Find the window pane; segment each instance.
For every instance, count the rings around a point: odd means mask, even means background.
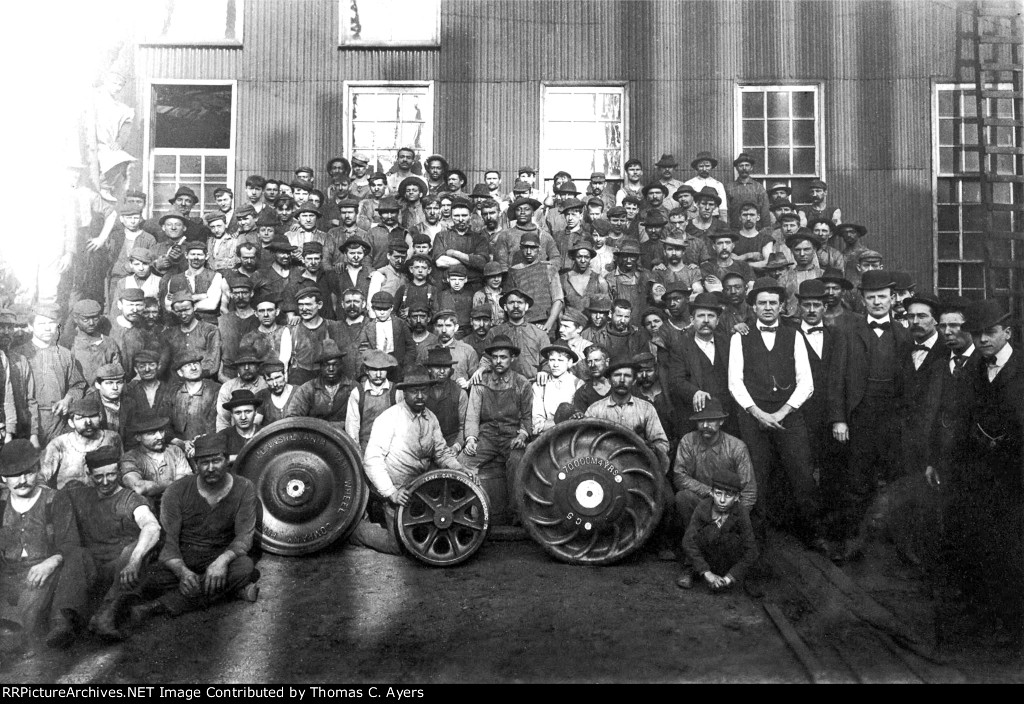
[[[420,122],[424,120],[423,112],[421,107],[423,96],[412,94],[406,94],[401,97],[401,110],[400,119],[407,121],[415,121]]]
[[[796,204],[805,204],[810,202],[810,184],[813,179],[808,179],[789,179],[789,184],[792,189],[792,201]]]
[[[939,144],[944,145],[952,145],[954,142],[956,123],[952,120],[939,120]]]
[[[787,92],[767,92],[767,115],[769,118],[776,117],[789,117],[789,100],[790,94]]]
[[[941,178],[937,180],[937,201],[940,203],[949,203],[954,202],[955,198],[954,194],[955,184],[954,179]]]
[[[765,166],[765,150],[761,148],[753,148],[744,146],[743,150],[749,153],[755,159],[754,168],[754,173],[762,173]]]
[[[159,155],[154,157],[154,172],[170,173],[173,174],[176,170],[176,164],[177,158],[172,155]]]
[[[544,169],[569,171],[578,179],[584,179],[594,170],[604,171],[609,179],[621,178],[625,126],[622,121],[624,93],[620,89],[598,88],[593,89],[579,88],[570,92],[563,89],[546,89],[543,96],[545,121],[543,126],[542,163]]]
[[[994,138],[995,143],[999,146],[1014,146],[1014,142],[1013,127],[990,127],[990,139]]]
[[[938,284],[940,287],[958,289],[959,287],[959,265],[955,264],[946,264],[940,263],[938,266]]]
[[[604,133],[605,137],[604,146],[616,149],[621,149],[623,142],[621,125],[618,123],[604,123]]]
[[[742,95],[742,117],[746,118],[751,117],[762,117],[764,113],[764,93],[758,92],[744,92]]]
[[[962,115],[965,117],[977,117],[977,107],[975,99],[975,91],[963,91],[962,110]]]
[[[617,121],[621,120],[621,110],[622,96],[617,93],[612,94],[606,93],[600,95],[598,100],[600,107],[599,117],[604,120]]]
[[[1012,184],[1006,183],[995,183],[991,185],[993,192],[993,202],[997,203],[1008,204],[1012,202]]]
[[[1011,99],[1001,99],[993,99],[991,102],[995,104],[991,112],[994,112],[995,116],[1001,118],[1013,118],[1013,104]]]
[[[545,109],[548,120],[558,120],[571,119],[575,116],[588,118],[593,116],[593,98],[589,95],[580,96],[575,94],[561,93],[547,93],[545,105]]]
[[[974,145],[978,143],[978,135],[977,122],[974,120],[967,120],[963,122],[962,131],[962,144],[969,145]]]
[[[809,174],[816,173],[815,162],[815,158],[816,150],[812,148],[798,148],[793,150],[793,167],[794,173]]]
[[[205,159],[205,167],[207,175],[217,175],[226,176],[227,172],[227,156],[207,156]]]
[[[939,115],[943,117],[953,116],[954,112],[955,99],[953,91],[944,90],[938,92],[938,103]]]
[[[789,121],[776,121],[767,121],[768,146],[788,146],[790,143],[789,129],[790,125]]]
[[[965,288],[970,288],[983,289],[985,280],[984,277],[984,269],[982,264],[965,264],[961,266],[962,278],[962,283]]]
[[[944,206],[940,205],[937,210],[937,219],[939,231],[950,231],[954,232],[959,231],[960,226],[959,217],[959,206],[951,205]]]
[[[1014,155],[1001,154],[996,156],[995,172],[999,174],[1016,174],[1014,166]]]
[[[793,144],[803,146],[816,146],[815,135],[815,122],[807,120],[799,120],[793,122]]]
[[[201,172],[202,157],[195,155],[182,155],[179,159],[179,166],[180,172],[183,177],[187,175],[199,175]]]
[[[814,93],[810,91],[793,92],[793,117],[814,118]]]
[[[938,255],[939,259],[960,259],[959,244],[960,237],[958,233],[939,233],[938,238]]]
[[[940,148],[939,152],[940,156],[940,164],[939,169],[940,173],[947,174],[954,173],[953,152],[953,148]]]
[[[400,146],[410,146],[417,151],[417,158],[420,157],[423,147],[423,137],[424,125],[421,123],[407,123],[402,125],[402,137],[400,142]]]
[[[781,149],[777,148],[768,149],[768,168],[767,173],[771,173],[786,174],[790,173],[790,150],[785,148]]]
[[[971,180],[964,180],[962,183],[962,188],[961,197],[963,202],[972,202],[976,203],[981,201],[981,195],[980,182]]]
[[[978,231],[984,229],[987,224],[986,211],[983,205],[965,205],[963,208],[963,227],[964,231]]]
[[[983,238],[977,234],[965,234],[963,237],[963,259],[973,260],[983,259],[985,255],[984,249]]]
[[[196,148],[229,149],[231,145],[232,86],[188,85],[153,85],[152,127],[154,148]]]
[[[399,113],[399,95],[378,94],[372,93],[361,94],[357,93],[352,96],[352,119],[364,121],[386,121],[395,120]]]
[[[1014,230],[1012,212],[999,212],[997,211],[992,213],[993,219],[993,230],[1010,231]]]
[[[748,146],[764,146],[764,121],[744,120],[742,128],[742,140],[744,147]]]

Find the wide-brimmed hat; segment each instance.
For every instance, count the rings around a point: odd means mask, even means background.
[[[162,226],[167,220],[172,219],[177,219],[183,222],[183,223],[188,222],[186,218],[180,211],[175,208],[173,208],[159,218],[158,224]]]
[[[436,345],[428,349],[427,356],[423,363],[426,367],[435,367],[439,366],[448,367],[453,367],[456,363],[451,352],[451,348],[440,345]]]
[[[486,279],[494,276],[503,275],[508,272],[507,266],[497,261],[492,261],[485,264],[482,274],[482,277]]]
[[[579,358],[576,352],[572,350],[564,340],[559,339],[544,347],[540,351],[541,358],[546,358],[547,355],[552,352],[559,352],[571,358],[573,363],[577,362]]]
[[[980,332],[997,325],[1008,325],[1012,322],[1011,315],[998,301],[990,299],[973,302],[965,311],[965,320],[964,328],[969,332]]]
[[[514,213],[521,205],[528,205],[535,211],[541,207],[541,202],[533,198],[525,197],[517,197],[510,205],[509,208]]]
[[[499,298],[499,305],[504,306],[509,295],[515,294],[525,299],[529,306],[533,307],[534,300],[530,295],[518,288],[515,288],[503,293]]]
[[[668,188],[659,182],[646,185],[642,190],[642,194],[646,197],[650,191],[655,190],[660,190],[665,197],[669,196],[668,195]]]
[[[654,165],[656,168],[674,168],[678,166],[678,163],[674,155],[663,153],[659,159]]]
[[[635,239],[625,239],[620,244],[618,248],[614,253],[614,256],[640,256],[641,252],[639,244]]]
[[[756,280],[752,289],[747,293],[746,300],[749,305],[753,305],[758,294],[762,292],[773,292],[779,295],[781,300],[785,300],[787,294],[784,286],[779,283],[776,279],[769,277],[761,277]]]
[[[583,250],[588,251],[591,257],[596,256],[596,251],[591,240],[585,238],[576,240],[568,249],[568,253],[571,257],[577,252]]]
[[[714,200],[716,207],[721,205],[722,199],[720,195],[716,189],[710,186],[705,186],[697,193],[694,199],[698,201],[703,198],[709,198]]]
[[[867,229],[866,226],[854,223],[842,223],[834,227],[834,231],[836,234],[840,234],[847,229],[851,229],[857,232],[860,237],[864,237],[867,233]]]
[[[586,207],[584,202],[574,197],[572,197],[564,201],[557,206],[560,212],[564,213],[570,210],[577,209],[582,210]]]
[[[734,242],[738,242],[741,237],[738,232],[731,230],[718,230],[707,234],[707,240],[712,244],[717,240],[721,238],[727,238]]]
[[[893,288],[900,291],[908,291],[914,289],[916,285],[911,274],[909,272],[899,271],[892,271],[891,274],[893,281]]]
[[[14,439],[0,448],[0,476],[7,477],[20,476],[37,470],[40,462],[40,451],[34,447],[28,439]]]
[[[761,267],[762,271],[773,270],[787,269],[793,265],[793,262],[787,259],[785,255],[780,252],[772,252],[763,267]]]
[[[707,160],[711,162],[712,168],[717,168],[718,160],[713,157],[709,151],[700,151],[691,162],[691,168],[696,169],[699,162]]]
[[[506,349],[517,355],[521,354],[521,349],[513,343],[509,337],[504,335],[498,335],[494,337],[489,346],[486,347],[484,351],[489,355],[498,350]]]
[[[588,311],[606,312],[610,313],[612,309],[612,302],[609,296],[604,295],[600,295],[591,298],[587,308]]]
[[[852,282],[845,278],[843,274],[839,269],[833,267],[825,268],[819,279],[824,282],[830,282],[839,284],[843,290],[852,290],[853,286]]]
[[[182,195],[188,196],[192,199],[193,203],[198,203],[199,199],[195,192],[190,188],[186,186],[180,186],[168,201],[168,202],[172,204]]]
[[[805,240],[811,243],[815,250],[821,249],[822,245],[821,241],[816,238],[809,230],[801,229],[800,231],[786,237],[785,240],[786,246],[792,250],[796,245]]]
[[[560,194],[566,194],[579,195],[580,192],[572,180],[568,180],[554,187],[554,192]]]
[[[166,427],[169,423],[169,418],[159,415],[151,411],[144,411],[131,417],[129,421],[127,431],[132,434],[152,432]]]
[[[405,190],[408,185],[414,185],[418,187],[420,192],[421,197],[427,194],[429,190],[424,180],[416,176],[408,176],[402,180],[399,184],[397,192],[398,197],[404,198]]]
[[[742,152],[733,160],[733,166],[736,167],[739,163],[746,162],[752,164],[756,164],[756,159],[750,154],[746,152]]]
[[[423,368],[418,368],[411,371],[402,381],[395,384],[394,388],[398,390],[402,390],[411,388],[437,385],[440,381],[431,378]]]
[[[471,198],[481,197],[484,198],[491,198],[491,193],[488,187],[485,183],[476,183],[474,186],[470,194]]]
[[[724,409],[721,401],[713,396],[705,400],[704,410],[692,413],[689,418],[691,421],[712,420],[718,420],[728,418],[729,414]]]
[[[264,246],[266,250],[274,252],[286,252],[290,253],[292,251],[293,247],[287,238],[282,235],[275,235],[271,241],[271,242]]]
[[[257,408],[263,404],[262,400],[253,393],[251,389],[237,389],[231,392],[230,399],[220,406],[225,410],[230,411],[239,406],[246,405],[251,405]]]
[[[344,251],[349,246],[353,244],[360,246],[364,249],[364,253],[368,255],[371,253],[372,249],[371,245],[359,236],[354,236],[348,239],[347,239],[339,245],[339,250]]]
[[[197,437],[194,442],[194,459],[219,455],[227,455],[228,453],[226,438],[218,432]]]
[[[237,355],[231,363],[236,366],[247,363],[260,364],[264,361],[257,353],[256,349],[250,346],[240,347]]]

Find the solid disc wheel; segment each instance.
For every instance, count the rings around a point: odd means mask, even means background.
[[[403,545],[414,558],[430,566],[453,566],[465,561],[479,549],[485,540],[490,520],[488,501],[482,488],[463,472],[452,470],[434,470],[418,477],[410,484],[411,494],[408,505],[399,507],[396,517],[396,531]]]
[[[611,564],[639,549],[652,534],[662,516],[664,487],[663,470],[656,454],[632,431],[608,421],[586,418],[560,424],[546,431],[529,446],[516,476],[515,496],[524,527],[532,538],[557,559],[574,564]]]
[[[264,550],[280,555],[298,555],[314,552],[350,535],[363,516],[368,498],[359,449],[345,434],[317,418],[288,418],[264,428],[245,444],[234,463],[234,473],[252,480],[263,507],[259,536]]]

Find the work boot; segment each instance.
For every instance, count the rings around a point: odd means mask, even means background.
[[[117,627],[118,606],[116,602],[111,602],[104,604],[98,612],[93,615],[89,622],[88,627],[91,632],[104,639],[116,641],[123,640],[125,636]]]
[[[147,602],[134,606],[130,610],[130,619],[133,626],[142,624],[154,616],[165,613],[166,609],[165,605],[159,600]]]
[[[62,609],[62,613],[54,618],[54,623],[46,635],[44,639],[45,644],[51,648],[63,649],[71,645],[77,634],[77,629],[73,618],[69,618]]]
[[[676,583],[677,586],[683,589],[692,589],[693,585],[693,579],[692,574],[689,570],[685,570],[677,580]]]
[[[258,585],[254,583],[250,583],[244,587],[240,588],[235,591],[234,596],[237,599],[253,603],[258,600],[260,589]]]

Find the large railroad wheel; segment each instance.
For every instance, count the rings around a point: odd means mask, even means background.
[[[235,473],[252,480],[264,509],[260,537],[264,550],[280,555],[299,555],[314,552],[350,535],[363,516],[369,498],[359,448],[346,434],[320,419],[296,417],[278,421],[263,429],[245,444],[235,461]]]
[[[525,530],[552,556],[568,563],[597,565],[613,563],[639,549],[654,531],[662,515],[664,487],[663,469],[657,455],[632,431],[611,422],[595,419],[581,419],[560,424],[548,430],[530,444],[516,477],[515,496]]]
[[[452,470],[435,470],[417,477],[409,486],[411,493],[408,505],[399,507],[396,516],[396,531],[403,545],[414,558],[431,566],[453,566],[465,561],[479,549],[485,540],[490,520],[488,501],[484,490],[464,472]]]

